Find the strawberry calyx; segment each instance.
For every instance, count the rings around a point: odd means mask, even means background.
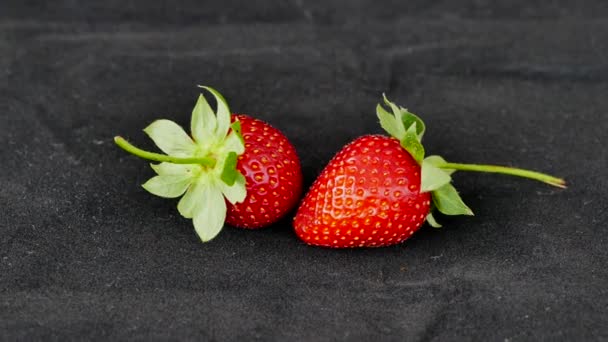
[[[391,136],[399,140],[401,145],[421,166],[421,192],[431,192],[432,200],[432,207],[427,216],[426,221],[433,227],[441,227],[434,217],[432,212],[436,210],[445,215],[474,215],[471,209],[465,204],[455,188],[451,183],[452,179],[451,175],[457,171],[468,171],[498,173],[527,178],[543,182],[556,187],[566,188],[566,180],[542,173],[523,169],[492,165],[450,163],[440,156],[432,155],[425,158],[425,150],[422,144],[422,138],[426,129],[424,122],[416,115],[388,100],[383,93],[384,104],[390,108],[392,113],[388,112],[381,103],[376,106],[376,113],[379,119],[381,127]]]
[[[122,137],[115,137],[115,143],[127,152],[144,159],[161,163],[150,165],[157,174],[141,186],[150,193],[165,198],[176,198],[183,195],[178,204],[178,210],[183,217],[192,219],[196,231],[203,242],[209,241],[219,234],[225,222],[227,209],[226,200],[232,204],[243,202],[246,196],[245,178],[237,169],[237,158],[245,152],[244,142],[239,121],[231,122],[230,110],[223,96],[213,88],[205,86],[198,86],[212,94],[217,103],[217,108],[214,112],[203,94],[200,95],[192,112],[190,136],[178,125],[172,121],[164,119],[156,120],[143,130],[165,154],[144,151],[132,145]]]

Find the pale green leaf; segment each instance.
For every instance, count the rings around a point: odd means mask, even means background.
[[[200,93],[196,104],[192,112],[191,123],[191,131],[195,140],[201,142],[213,135],[217,127],[217,120],[215,114],[204,96]]]
[[[403,122],[404,127],[409,128],[414,124],[416,124],[416,133],[419,141],[421,141],[425,131],[425,125],[423,121],[417,116],[406,109],[400,106],[401,114],[402,114],[401,119]]]
[[[396,104],[392,102],[387,98],[386,94],[383,93],[383,97],[384,101],[391,109],[395,117],[398,121],[402,122],[402,116],[401,112],[399,108]],[[407,127],[409,126],[404,126],[404,131]]]
[[[445,159],[440,156],[436,155],[432,155],[425,158],[425,161],[432,164],[432,165],[437,166],[448,163]],[[452,174],[457,171],[453,169],[447,169],[441,168],[443,171],[449,174]]]
[[[223,227],[225,221],[227,209],[226,202],[219,187],[213,186],[213,184],[205,184],[202,191],[200,193],[200,203],[195,208],[193,214],[193,221],[195,229],[197,233],[203,242],[207,242],[216,237]]]
[[[181,199],[178,204],[178,210],[183,217],[188,218],[192,218],[194,215],[194,211],[197,205],[201,202],[202,198],[202,192],[204,191],[205,185],[200,179],[191,184],[191,185],[187,190],[185,194]]]
[[[460,196],[454,187],[450,184],[446,184],[438,189],[432,192],[433,201],[436,208],[442,213],[446,215],[473,215],[473,213],[469,207],[463,202]]]
[[[218,182],[221,188],[222,192],[228,201],[233,204],[239,203],[243,202],[246,196],[247,191],[246,190],[246,181],[244,176],[240,173],[238,173],[235,180],[234,185],[230,186],[223,182]]]
[[[429,224],[430,225],[434,228],[441,228],[442,226],[442,225],[438,223],[431,212],[430,211],[426,218],[426,220]]]
[[[239,155],[243,154],[245,150],[244,142],[242,137],[235,131],[233,129],[233,131],[229,133],[224,142],[224,148],[226,152],[233,152]]]
[[[380,122],[381,127],[390,135],[400,140],[404,137],[405,131],[400,121],[396,120],[395,116],[389,113],[379,104],[378,104],[376,108],[376,112]]]
[[[424,152],[425,154],[424,148],[418,139],[416,131],[416,124],[413,124],[406,132],[404,136],[400,141],[402,147],[407,150],[414,159],[420,164],[424,158]]]
[[[232,123],[230,127],[232,131],[241,141],[244,145],[244,139],[242,135],[242,133],[241,122],[237,119]]]
[[[416,123],[416,133],[418,140],[421,141],[425,131],[425,125],[423,121],[416,115],[410,112],[405,108],[398,106],[387,98],[385,94],[383,94],[384,102],[390,106],[396,119],[403,128],[404,131],[409,129],[412,125],[412,124]]]
[[[422,161],[421,172],[421,192],[427,192],[435,190],[450,182],[451,178],[449,174],[443,170],[433,165],[427,158]]]
[[[191,157],[195,152],[196,146],[192,140],[182,128],[174,122],[166,119],[161,119],[154,122],[144,129],[144,131],[155,143],[162,151],[169,155],[177,157]]]
[[[197,175],[200,170],[200,165],[196,164],[175,164],[167,162],[163,162],[158,164],[150,164],[151,168],[159,175],[166,176],[170,175],[174,176],[181,175],[193,177]]]
[[[217,120],[217,126],[215,134],[218,138],[222,138],[226,136],[230,127],[231,117],[230,111],[226,101],[222,95],[216,90],[210,87],[206,86],[198,86],[207,90],[215,97],[217,104],[216,116]]]
[[[229,152],[226,158],[225,157],[223,168],[220,176],[221,180],[229,186],[233,185],[239,172],[237,171],[236,167],[238,159],[238,155],[234,152]]]
[[[175,198],[181,196],[191,184],[192,180],[188,175],[167,175],[165,176],[156,176],[152,178],[142,185],[143,188],[149,192],[155,195],[166,198]]]

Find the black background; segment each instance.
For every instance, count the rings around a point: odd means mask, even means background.
[[[163,1],[1,1],[0,8],[0,339],[5,340],[157,340],[436,340],[599,340],[608,338],[607,201],[608,5],[606,1],[419,1]],[[214,242],[202,245],[189,222],[178,215],[174,201],[151,196],[138,186],[153,174],[145,162],[129,156],[113,145],[111,138],[118,133],[149,149],[154,148],[141,130],[154,119],[164,117],[186,125],[198,91],[195,84],[213,85],[225,94],[233,110],[252,114],[279,128],[292,140],[301,158],[307,187],[340,146],[360,135],[381,132],[373,109],[383,93],[422,116],[427,122],[426,149],[452,161],[498,163],[536,169],[567,177],[571,187],[564,191],[531,181],[481,174],[457,174],[454,182],[476,217],[441,218],[445,229],[424,228],[403,245],[380,249],[334,250],[307,247],[293,235],[289,218],[265,230],[247,231],[227,227]]]

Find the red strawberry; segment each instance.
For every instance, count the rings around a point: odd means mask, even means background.
[[[146,190],[161,197],[174,198],[183,196],[177,205],[181,216],[193,219],[194,226],[202,241],[209,241],[217,235],[226,221],[230,224],[246,228],[259,228],[277,221],[296,205],[302,190],[302,178],[299,160],[293,147],[284,135],[268,124],[245,115],[231,115],[223,96],[210,87],[201,87],[207,90],[217,99],[217,111],[213,111],[204,96],[200,96],[192,114],[191,136],[171,120],[156,120],[144,130],[166,155],[140,150],[120,137],[115,138],[116,143],[128,152],[140,157],[162,163],[150,165],[158,175],[142,185]]]
[[[424,157],[424,149],[421,142],[425,129],[424,123],[415,115],[385,99],[385,103],[391,107],[393,114],[389,114],[380,104],[376,109],[381,125],[392,137],[373,135],[360,137],[343,148],[329,163],[312,186],[300,206],[294,219],[294,228],[298,237],[308,244],[335,248],[387,246],[405,241],[427,221],[433,226],[439,227],[430,211],[434,208],[447,215],[472,215],[472,211],[464,204],[451,183],[451,174],[456,170],[495,172],[526,177],[542,181],[555,186],[564,187],[565,181],[554,177],[530,171],[496,166],[449,163],[439,156]]]
[[[403,241],[419,229],[429,213],[431,196],[428,192],[420,193],[420,167],[407,151],[402,148],[397,139],[376,135],[367,135],[359,138],[344,147],[329,163],[312,186],[297,213],[294,224],[297,235],[304,241],[309,244],[333,247],[385,246]]]
[[[234,115],[233,119],[241,122],[241,131],[245,144],[245,151],[238,159],[237,169],[245,176],[246,181],[247,195],[243,203],[228,204],[228,213],[225,221],[231,225],[246,228],[258,228],[267,226],[275,222],[291,210],[298,203],[302,190],[302,177],[300,163],[295,149],[286,137],[278,130],[264,122],[245,115]]]

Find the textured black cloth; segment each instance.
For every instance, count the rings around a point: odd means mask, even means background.
[[[329,340],[430,341],[607,340],[608,336],[607,208],[608,78],[608,3],[604,1],[411,1],[145,1],[34,1],[2,0],[0,10],[0,340],[130,340],[325,341]],[[268,229],[249,231],[227,227],[214,242],[201,244],[190,222],[177,214],[176,201],[151,196],[139,186],[153,174],[147,163],[124,153],[113,144],[112,137],[120,133],[146,149],[155,148],[141,130],[155,119],[165,117],[186,126],[201,83],[222,90],[234,111],[250,113],[282,130],[297,147],[308,187],[335,152],[358,135],[381,132],[374,110],[383,93],[426,119],[426,149],[451,161],[505,164],[540,170],[566,177],[571,187],[564,191],[530,181],[495,175],[456,173],[454,183],[477,216],[442,218],[444,229],[423,228],[404,244],[380,249],[334,250],[304,246],[292,232],[290,217]]]

